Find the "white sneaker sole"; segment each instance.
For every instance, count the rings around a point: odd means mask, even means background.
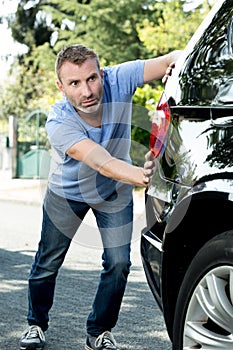
[[[43,350],[43,347],[32,348],[30,347],[20,347],[20,350]]]
[[[27,347],[29,346],[26,347],[20,346],[20,348],[18,349],[23,350],[43,350],[44,346],[40,347],[42,346],[38,347],[29,347],[31,346]]]
[[[93,350],[93,348],[92,348],[87,345],[85,345],[85,350]]]

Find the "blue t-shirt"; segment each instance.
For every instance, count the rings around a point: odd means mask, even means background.
[[[84,163],[73,159],[66,154],[67,150],[76,143],[84,139],[88,138],[102,146],[114,157],[130,163],[131,127],[132,97],[137,87],[141,87],[143,83],[144,61],[140,60],[127,62],[114,66],[109,66],[104,68],[104,84],[103,107],[102,124],[101,128],[95,128],[86,123],[78,114],[66,97],[52,106],[46,124],[46,128],[52,148],[52,155],[51,166],[48,184],[49,188],[58,195],[73,200],[84,202],[91,204],[99,203],[108,198],[113,192],[130,193],[132,189],[132,186],[117,182],[100,174],[95,170],[91,168]]]

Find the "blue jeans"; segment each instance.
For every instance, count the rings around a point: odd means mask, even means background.
[[[86,214],[90,208],[88,204],[65,199],[56,195],[47,189],[43,207],[43,218],[41,234],[41,238],[35,258],[30,271],[28,294],[29,308],[27,317],[29,325],[39,325],[43,331],[47,331],[49,319],[49,310],[51,309],[53,302],[56,278],[59,270],[64,260],[72,239]],[[133,208],[132,197],[128,204],[123,206],[118,203],[113,211],[116,194],[114,194],[104,202],[91,208],[95,216],[98,227],[101,235],[103,246],[102,265],[103,267],[91,311],[87,319],[87,333],[96,336],[107,330],[111,330],[116,324],[130,269],[131,264],[130,259],[130,243],[132,234]]]

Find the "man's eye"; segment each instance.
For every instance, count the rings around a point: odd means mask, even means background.
[[[74,81],[70,84],[73,86],[77,86],[78,85],[78,81]]]
[[[96,78],[96,76],[92,76],[88,79],[91,81],[94,81]]]

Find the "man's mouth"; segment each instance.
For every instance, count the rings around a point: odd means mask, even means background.
[[[89,107],[93,106],[97,104],[98,104],[98,103],[97,99],[89,99],[91,100],[86,100],[82,102],[82,106],[86,108]]]

